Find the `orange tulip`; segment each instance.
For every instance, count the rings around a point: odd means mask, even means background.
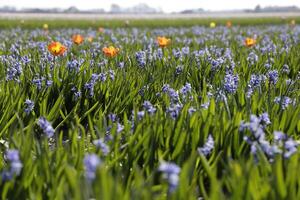
[[[83,36],[79,34],[75,34],[77,35],[73,35],[72,38],[73,42],[78,45],[82,43],[84,40]]]
[[[98,30],[99,33],[103,33],[104,32],[104,28],[103,27],[99,27]]]
[[[119,48],[116,48],[112,46],[108,46],[110,47],[104,47],[102,50],[105,56],[109,57],[113,57],[117,55],[119,51]]]
[[[231,28],[232,26],[232,22],[231,21],[227,21],[226,24],[227,28]]]
[[[63,55],[66,50],[66,47],[59,42],[52,42],[48,45],[48,49],[52,55],[57,56]]]
[[[164,37],[157,37],[157,41],[159,46],[164,48],[165,47],[169,45],[171,41],[171,39]]]
[[[245,40],[245,46],[250,47],[254,46],[256,43],[256,39],[251,38],[247,37]]]

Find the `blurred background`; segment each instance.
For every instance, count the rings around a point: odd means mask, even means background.
[[[153,0],[149,1],[141,0],[96,0],[41,0],[0,0],[0,18],[57,18],[61,17],[74,18],[93,18],[95,19],[104,18],[160,18],[165,17],[170,18],[174,17],[178,18],[203,17],[253,17],[274,16],[285,17],[300,16],[300,0],[230,0],[226,1],[222,0],[186,0],[182,1],[166,0]]]

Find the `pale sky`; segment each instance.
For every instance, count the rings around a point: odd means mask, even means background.
[[[156,8],[162,8],[164,12],[180,11],[186,9],[198,8],[202,8],[206,10],[229,10],[236,9],[253,8],[259,3],[262,7],[267,6],[272,6],[276,5],[281,6],[286,6],[295,5],[300,7],[300,0],[148,0],[150,1],[142,0],[0,0],[0,7],[7,5],[12,6],[19,8],[31,8],[35,7],[40,8],[51,8],[55,7],[62,8],[67,8],[71,6],[75,6],[82,10],[87,9],[91,9],[104,8],[107,12],[110,8],[110,5],[114,3],[119,5],[122,7],[129,7],[141,3],[146,3],[150,6]]]

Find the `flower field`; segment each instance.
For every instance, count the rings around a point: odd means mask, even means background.
[[[179,26],[133,26],[128,23],[124,27],[76,28],[72,27],[54,28],[49,24],[26,27],[27,26],[0,29],[0,183],[1,199],[300,199],[300,26],[294,21],[273,25],[237,25],[236,21],[212,22],[205,25]]]

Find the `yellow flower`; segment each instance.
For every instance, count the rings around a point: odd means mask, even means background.
[[[128,20],[127,20],[124,22],[126,27],[130,25],[130,21]]]
[[[93,37],[91,36],[90,36],[86,39],[90,42],[94,41],[93,40]]]
[[[78,45],[82,43],[84,40],[83,36],[79,34],[75,34],[77,35],[73,35],[72,38],[73,42]]]
[[[44,23],[46,24],[43,24],[43,28],[44,30],[48,30],[48,24]]]
[[[291,20],[290,24],[293,28],[296,24],[296,21],[294,19],[292,20]]]
[[[215,22],[211,22],[210,24],[210,28],[215,28],[216,27],[216,23]]]
[[[119,48],[116,48],[112,46],[108,46],[110,47],[104,47],[102,50],[105,56],[110,57],[115,57],[118,53],[119,52]]]
[[[59,42],[52,42],[48,45],[48,49],[52,55],[57,56],[64,55],[62,54],[66,51],[66,47]]]
[[[256,40],[254,38],[250,38],[248,36],[245,40],[245,46],[250,47],[254,46],[256,44]]]
[[[164,48],[165,47],[167,46],[171,43],[171,39],[164,37],[157,37],[157,41],[159,46]]]

